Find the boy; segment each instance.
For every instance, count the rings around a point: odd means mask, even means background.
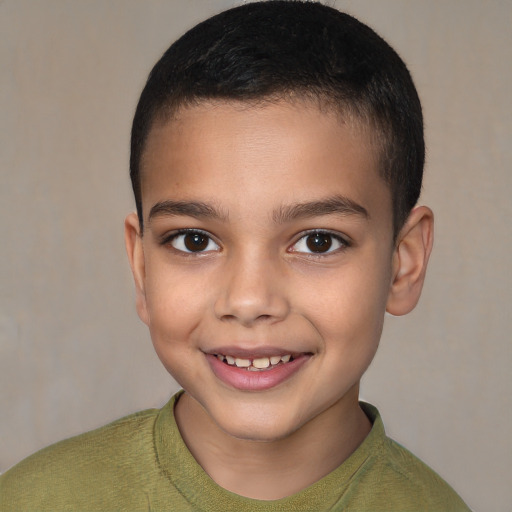
[[[44,450],[17,465],[0,479],[0,510],[212,510],[227,511],[322,510],[468,510],[462,501],[436,474],[386,436],[377,410],[358,401],[359,382],[377,350],[385,311],[398,316],[410,312],[419,298],[432,245],[433,215],[427,207],[415,207],[420,192],[424,158],[421,106],[409,73],[397,54],[374,32],[347,15],[317,3],[269,1],[233,8],[193,28],[171,47],[153,69],[139,101],[133,124],[130,167],[138,214],[128,215],[125,224],[126,246],[135,282],[138,314],[148,326],[159,358],[183,388],[163,409],[145,411]]]

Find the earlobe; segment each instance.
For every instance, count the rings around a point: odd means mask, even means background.
[[[149,320],[146,303],[145,286],[145,264],[143,247],[139,221],[137,214],[133,212],[126,217],[125,222],[125,244],[127,253],[135,283],[136,297],[136,307],[139,317],[145,324],[149,325]]]
[[[433,243],[433,226],[434,220],[432,211],[424,205],[413,209],[407,221],[399,234],[393,258],[393,272],[391,285],[386,308],[387,312],[396,316],[405,315],[414,309],[420,297],[426,273],[427,266]]]

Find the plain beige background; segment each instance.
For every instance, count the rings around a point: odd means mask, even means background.
[[[241,2],[230,0],[0,0],[0,284],[0,472],[45,445],[92,428],[139,409],[162,405],[176,387],[155,356],[146,329],[136,317],[130,272],[124,254],[122,231],[124,215],[133,208],[128,176],[129,129],[135,105],[149,69],[174,38],[205,16]],[[380,407],[389,434],[416,453],[449,481],[475,511],[504,511],[512,509],[512,321],[511,237],[512,147],[512,5],[510,1],[452,0],[342,0],[328,2],[370,24],[395,47],[411,68],[424,105],[428,156],[423,201],[436,212],[436,243],[424,294],[416,311],[404,318],[387,318],[381,348],[363,383],[363,397]]]

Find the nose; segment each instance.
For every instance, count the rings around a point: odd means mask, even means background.
[[[253,254],[246,257],[225,262],[226,267],[214,307],[216,317],[223,321],[237,322],[244,326],[248,327],[261,322],[267,322],[271,323],[281,321],[289,314],[289,302],[286,296],[286,292],[282,282],[282,272],[276,266],[269,257],[258,257]]]

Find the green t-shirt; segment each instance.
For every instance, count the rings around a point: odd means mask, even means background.
[[[437,475],[409,452],[386,436],[378,411],[368,404],[361,404],[373,424],[371,432],[354,453],[334,471],[297,494],[276,501],[261,501],[239,496],[220,487],[205,473],[185,446],[176,424],[173,413],[178,394],[160,410],[149,410],[134,414],[98,429],[50,446],[24,460],[0,477],[0,511],[53,511],[102,511],[210,511],[214,512],[335,511],[409,511],[449,512],[470,510],[452,489]]]

